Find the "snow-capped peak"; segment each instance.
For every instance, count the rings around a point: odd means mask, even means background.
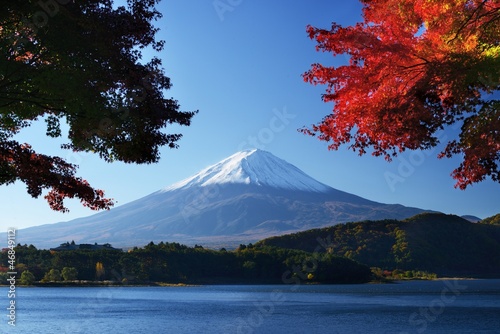
[[[162,190],[167,191],[195,186],[204,186],[216,184],[225,184],[229,183],[248,184],[295,190],[322,192],[329,191],[330,187],[321,183],[310,177],[296,167],[266,151],[255,149],[238,152],[214,165],[207,167],[195,175],[172,185]]]

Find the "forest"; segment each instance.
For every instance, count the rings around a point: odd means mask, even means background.
[[[343,224],[265,239],[257,243],[258,246],[273,246],[308,251],[318,250],[345,257],[367,265],[389,271],[419,271],[435,273],[439,276],[478,277],[500,277],[500,226],[494,224],[495,216],[487,219],[482,223],[472,223],[458,216],[438,213],[424,213],[404,220],[367,221]],[[317,248],[318,241],[327,246],[321,249]]]
[[[20,284],[63,284],[68,283],[85,284],[91,282],[107,282],[111,284],[155,284],[159,283],[180,284],[284,284],[319,283],[364,283],[372,280],[372,274],[368,267],[349,259],[325,253],[309,252],[265,246],[241,245],[234,251],[206,249],[198,245],[190,247],[176,243],[161,242],[157,244],[152,242],[141,248],[134,248],[127,251],[109,249],[93,250],[85,249],[62,251],[39,250],[32,245],[18,245],[14,248],[16,256],[16,270]],[[0,254],[0,280],[5,285],[7,277],[8,257],[5,251]]]

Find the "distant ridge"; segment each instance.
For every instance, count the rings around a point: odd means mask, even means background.
[[[480,222],[482,219],[476,216],[470,215],[464,215],[460,217],[474,223]]]
[[[270,236],[353,221],[384,219],[405,219],[425,210],[394,204],[383,204],[335,189],[315,180],[296,167],[266,151],[258,150],[246,150],[234,154],[188,178],[137,200],[94,215],[65,222],[28,228],[19,231],[19,243],[32,244],[39,248],[52,248],[71,239],[84,244],[109,243],[116,247],[130,247],[144,245],[152,241],[178,242],[188,245],[200,244],[210,247],[234,247],[242,243],[254,242]]]

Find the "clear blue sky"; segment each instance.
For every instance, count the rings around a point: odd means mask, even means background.
[[[79,174],[94,186],[102,189],[120,205],[141,197],[189,176],[239,150],[256,146],[292,163],[316,179],[335,188],[373,200],[386,203],[395,203],[462,215],[471,214],[483,218],[500,212],[500,185],[488,180],[465,191],[454,189],[454,181],[450,176],[451,170],[460,163],[458,159],[437,159],[438,148],[433,152],[410,152],[391,163],[369,156],[360,157],[345,148],[335,151],[327,151],[325,143],[297,132],[298,128],[315,123],[331,111],[333,105],[322,103],[321,96],[325,87],[315,87],[303,82],[301,75],[315,62],[339,65],[345,62],[346,58],[317,53],[314,44],[306,35],[305,28],[307,24],[328,28],[333,20],[344,25],[354,23],[360,19],[361,5],[356,1],[223,0],[164,0],[158,7],[165,17],[156,25],[161,29],[158,36],[166,41],[165,50],[159,55],[174,86],[165,94],[178,100],[183,110],[201,110],[189,128],[174,127],[169,131],[181,131],[184,135],[178,150],[163,149],[161,163],[154,165],[128,165],[121,163],[108,164],[89,154],[76,154],[58,149],[62,140],[46,139],[43,122],[22,132],[18,139],[32,144],[36,150],[47,154],[60,155],[79,165]],[[69,220],[95,213],[80,206],[78,201],[68,201],[71,212],[66,214],[51,211],[43,198],[33,199],[26,193],[24,184],[0,187],[1,225],[20,228]],[[451,129],[441,135],[451,139],[456,131]]]

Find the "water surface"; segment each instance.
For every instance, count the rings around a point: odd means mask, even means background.
[[[460,280],[456,281],[412,281],[394,284],[334,285],[247,285],[183,287],[61,287],[53,288],[31,287],[17,287],[16,306],[16,327],[7,325],[7,288],[0,288],[5,312],[0,328],[0,333],[86,333],[272,333],[451,333],[500,333],[500,280]]]

